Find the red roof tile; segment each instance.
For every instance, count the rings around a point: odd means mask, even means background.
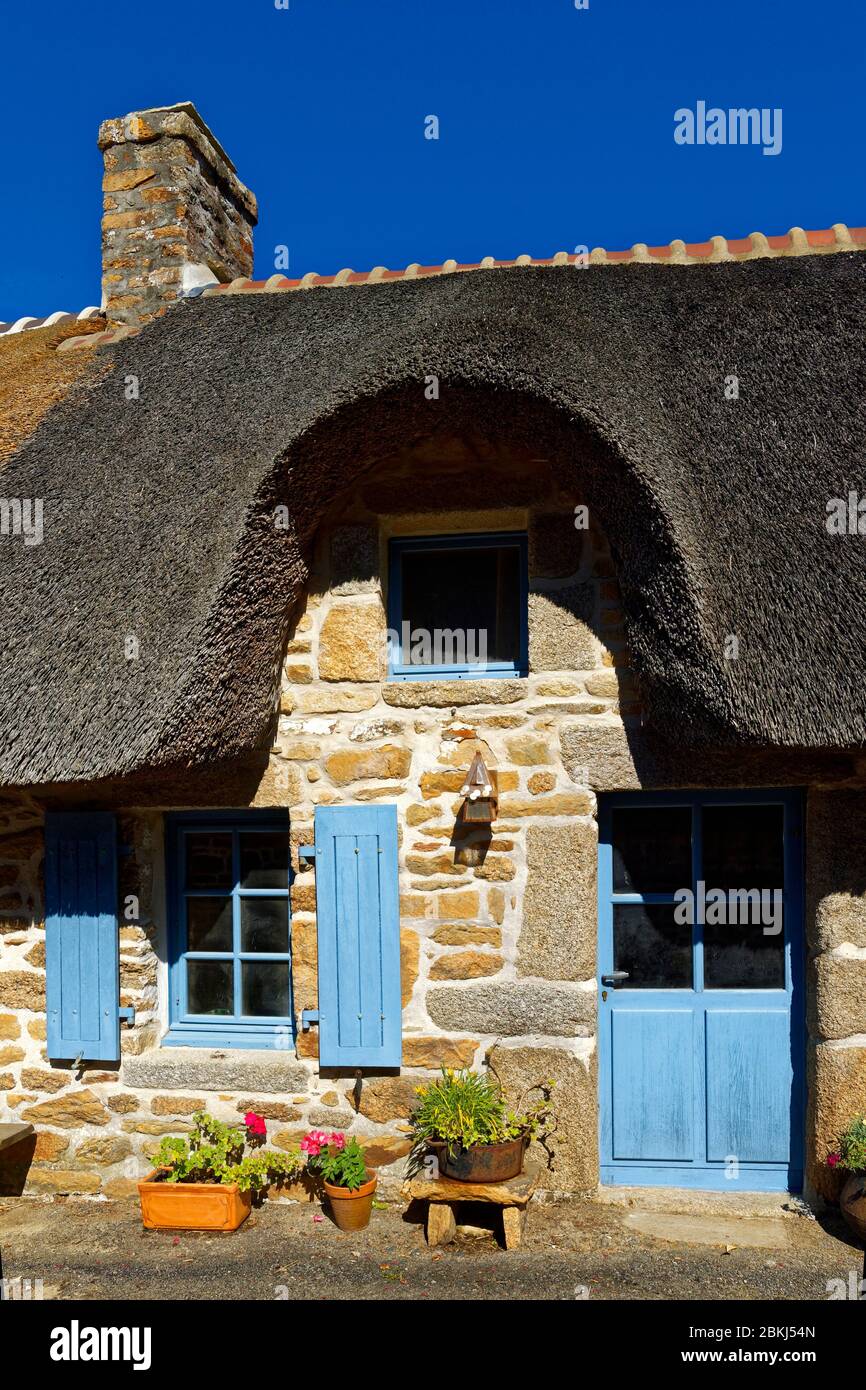
[[[533,258],[524,254],[512,260],[498,260],[487,256],[480,263],[462,264],[449,260],[440,265],[424,266],[414,263],[399,271],[378,266],[365,273],[346,268],[331,277],[310,272],[296,280],[278,274],[258,281],[242,279],[204,289],[204,295],[283,291],[323,287],[341,287],[480,270],[529,266],[571,265],[588,262],[592,266],[619,264],[654,264],[683,265],[866,250],[866,228],[850,228],[839,222],[830,228],[806,231],[797,227],[782,235],[751,234],[745,238],[728,240],[718,235],[707,241],[687,244],[676,239],[667,246],[650,247],[640,242],[628,250],[610,251],[596,247],[585,257],[563,251],[549,258]]]

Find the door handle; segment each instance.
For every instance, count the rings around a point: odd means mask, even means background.
[[[604,985],[617,987],[629,978],[629,972],[620,970],[605,974],[601,976],[601,983]]]

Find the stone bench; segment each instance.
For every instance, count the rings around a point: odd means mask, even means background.
[[[515,1178],[496,1183],[469,1183],[441,1177],[433,1179],[416,1176],[403,1183],[402,1194],[408,1199],[428,1202],[426,1225],[427,1242],[430,1247],[449,1243],[455,1238],[457,1226],[455,1208],[461,1202],[482,1202],[501,1207],[505,1246],[507,1250],[516,1249],[521,1243],[528,1205],[538,1184],[539,1170],[528,1163],[523,1172]]]

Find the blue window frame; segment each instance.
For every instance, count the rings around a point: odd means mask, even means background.
[[[170,1029],[162,1044],[286,1049],[294,1036],[291,976],[291,953],[289,823],[286,813],[242,812],[172,814],[167,819],[167,877],[169,920]]]
[[[526,535],[519,532],[391,539],[389,547],[389,679],[396,680],[468,679],[484,677],[522,677],[528,674],[528,568]]]

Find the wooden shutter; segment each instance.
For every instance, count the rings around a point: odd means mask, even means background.
[[[397,824],[396,806],[317,807],[315,818],[315,850],[318,950],[319,1055],[321,1066],[358,1067],[399,1067],[401,1060],[401,1010]]]
[[[47,1049],[49,1058],[115,1061],[120,1059],[119,1012],[119,955],[117,909],[117,868],[115,815],[108,813],[54,813],[46,814],[45,835],[46,961],[47,993]]]

